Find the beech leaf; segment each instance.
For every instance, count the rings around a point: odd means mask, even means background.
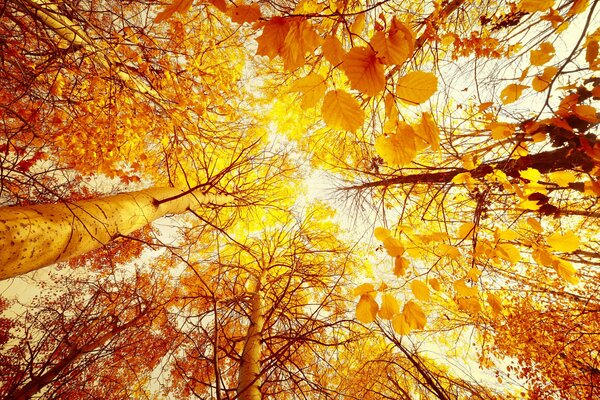
[[[415,105],[420,104],[428,100],[437,90],[437,77],[431,73],[420,71],[415,71],[407,74],[399,79],[396,89],[396,95],[404,102],[410,105]]]
[[[360,128],[364,121],[364,113],[359,104],[350,94],[342,90],[335,90],[327,93],[324,99],[322,109],[323,118],[328,127],[333,129],[344,130],[354,132]]]

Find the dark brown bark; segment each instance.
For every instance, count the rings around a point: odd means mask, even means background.
[[[506,159],[499,162],[485,163],[470,171],[464,168],[456,168],[441,172],[431,172],[396,176],[389,178],[345,187],[341,190],[357,190],[375,187],[387,187],[408,184],[449,184],[454,177],[461,173],[469,172],[473,178],[482,178],[495,170],[499,170],[512,177],[519,177],[519,172],[531,167],[543,173],[566,170],[576,170],[589,171],[594,163],[592,159],[582,151],[573,147],[563,147],[554,150],[538,153],[514,159]]]

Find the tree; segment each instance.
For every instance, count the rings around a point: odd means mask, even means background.
[[[597,386],[598,230],[598,176],[600,153],[597,132],[599,98],[597,2],[582,0],[498,2],[320,1],[278,1],[241,3],[176,1],[161,4],[153,2],[73,1],[58,5],[26,0],[6,4],[0,26],[5,50],[1,65],[3,154],[0,178],[2,202],[36,210],[58,210],[73,222],[75,199],[107,190],[92,190],[92,181],[117,178],[129,193],[135,184],[183,189],[176,193],[234,196],[230,204],[208,204],[172,219],[182,228],[167,241],[157,230],[147,246],[162,253],[152,264],[167,277],[181,280],[189,294],[171,313],[183,351],[165,356],[165,381],[181,396],[243,397],[348,394],[356,381],[368,397],[407,397],[426,393],[442,398],[502,396],[504,389],[534,398],[594,398]],[[317,304],[332,304],[335,341],[324,340],[332,327],[295,311],[309,308],[319,289],[331,283],[326,270],[310,276],[308,288],[292,284],[304,274],[269,277],[268,272],[277,269],[257,255],[276,254],[292,266],[298,241],[283,240],[275,252],[269,245],[287,231],[280,217],[301,206],[305,192],[297,189],[305,176],[328,176],[339,189],[340,198],[353,203],[352,217],[374,229],[375,244],[365,239],[352,249],[365,261],[359,271],[338,273],[356,280],[353,291],[329,292]],[[472,377],[458,377],[454,368],[444,368],[462,351],[468,353],[463,360],[495,375],[500,388],[481,389]],[[85,230],[109,231],[102,244],[152,219],[110,231],[108,221],[84,221],[74,229],[97,243]],[[346,370],[336,362],[359,332],[373,354],[360,354]],[[338,241],[300,241],[309,258]],[[356,323],[348,323],[339,307],[354,297]],[[320,370],[332,364],[342,372],[330,383]],[[442,348],[443,357],[427,357],[430,346]],[[176,211],[160,200],[161,214]],[[318,227],[318,231],[337,231],[333,224]],[[100,264],[107,258],[88,257],[89,263]],[[368,379],[368,371],[388,378]],[[310,356],[301,349],[320,349]],[[11,254],[9,260],[31,259]],[[363,225],[351,229],[360,236]]]
[[[43,394],[47,398],[71,398],[89,396],[109,398],[133,397],[136,386],[140,386],[170,347],[168,326],[157,329],[159,321],[163,320],[170,302],[174,300],[174,291],[160,276],[138,273],[121,279],[112,276],[92,282],[72,277],[62,277],[59,282],[69,289],[65,293],[36,299],[33,304],[24,305],[24,311],[15,318],[16,329],[9,339],[12,344],[4,354],[0,368],[4,378],[0,391],[0,397],[8,399],[29,399]]]

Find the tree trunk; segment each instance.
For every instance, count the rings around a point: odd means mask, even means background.
[[[358,190],[376,187],[387,187],[408,184],[449,184],[454,177],[461,173],[468,172],[474,178],[482,178],[495,170],[500,170],[512,177],[518,177],[520,172],[532,167],[542,173],[566,170],[577,170],[590,171],[594,165],[594,161],[584,152],[578,149],[570,147],[564,147],[558,149],[525,156],[514,159],[507,159],[493,163],[485,163],[472,170],[461,168],[456,168],[441,172],[427,172],[409,175],[394,176],[386,179],[368,182],[341,188],[343,190]]]
[[[38,269],[85,253],[98,248],[119,237],[130,233],[167,214],[177,214],[206,203],[222,204],[231,200],[230,196],[205,195],[191,191],[186,192],[173,188],[154,188],[97,199],[63,203],[28,206],[0,207],[0,279],[6,279]]]
[[[265,307],[262,289],[263,282],[266,274],[264,267],[257,281],[254,289],[252,293],[250,315],[250,321],[240,363],[238,376],[237,397],[238,400],[260,400],[262,396],[260,388],[260,369],[261,347],[261,340],[265,314]]]

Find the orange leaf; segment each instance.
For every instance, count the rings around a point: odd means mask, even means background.
[[[432,278],[428,281],[430,285],[435,291],[439,291],[441,290],[441,286],[438,279],[436,278]]]
[[[503,104],[509,104],[515,102],[521,95],[524,89],[528,88],[528,86],[517,84],[510,84],[505,88],[501,91],[500,98]]]
[[[346,53],[343,48],[341,43],[337,37],[333,36],[328,36],[324,41],[322,45],[322,49],[323,55],[328,62],[334,66],[338,65],[342,62],[344,57]]]
[[[193,0],[176,0],[168,6],[162,11],[158,13],[155,19],[155,22],[158,23],[169,18],[176,12],[183,14],[188,11],[191,7]]]
[[[501,303],[501,299],[497,296],[491,293],[488,293],[487,297],[487,301],[490,306],[491,306],[492,310],[492,314],[495,316],[500,314],[503,309],[503,307]]]
[[[427,320],[425,314],[419,305],[413,301],[409,301],[404,306],[402,314],[406,317],[406,321],[412,329],[424,329]]]
[[[428,100],[437,90],[437,77],[431,73],[420,71],[415,71],[407,74],[399,79],[396,91],[397,96],[404,102],[410,105],[420,104]]]
[[[404,252],[404,248],[400,240],[397,239],[390,236],[383,239],[383,245],[389,255],[393,257],[401,256]]]
[[[232,22],[242,24],[246,22],[251,23],[258,21],[261,16],[262,16],[259,5],[255,3],[247,5],[243,4],[232,8],[228,10],[228,14],[230,15]]]
[[[272,17],[270,20],[263,24],[263,33],[256,39],[258,43],[258,48],[256,54],[259,55],[267,56],[272,59],[281,53],[285,42],[285,39],[289,31],[290,27],[286,19],[279,17]]]
[[[539,11],[546,11],[554,5],[554,0],[522,0],[519,5],[519,8],[524,11],[532,13]]]
[[[424,141],[427,145],[431,146],[432,150],[436,151],[440,149],[439,145],[440,141],[439,135],[440,133],[436,123],[430,113],[424,112],[422,115],[420,123],[416,127],[415,132],[418,137]]]
[[[295,18],[290,24],[290,28],[285,38],[283,49],[280,53],[284,61],[284,69],[291,71],[297,69],[305,64],[305,54],[314,52],[320,43],[320,37],[318,36],[309,22],[298,18]]]
[[[558,70],[557,67],[550,66],[545,68],[542,74],[534,77],[532,83],[532,88],[539,92],[543,91],[547,88],[554,77]]]
[[[219,10],[224,13],[227,11],[227,6],[225,0],[209,0],[207,1]]]
[[[375,320],[379,307],[376,301],[369,295],[362,295],[357,305],[356,310],[356,316],[359,321],[365,324],[373,322]]]
[[[354,289],[353,294],[355,296],[363,295],[371,293],[375,291],[373,284],[369,283],[365,283],[360,285]]]
[[[392,320],[393,316],[399,314],[400,312],[398,301],[392,295],[388,294],[384,294],[382,297],[382,302],[381,307],[378,314],[381,319]]]
[[[415,297],[419,300],[424,301],[428,301],[430,298],[430,293],[429,289],[425,283],[419,280],[414,280],[411,284],[410,286],[413,293]]]
[[[410,333],[411,329],[411,328],[407,320],[406,315],[402,314],[398,315],[394,315],[392,319],[392,326],[395,332],[401,335],[406,335]]]
[[[554,56],[555,52],[554,46],[549,42],[544,42],[535,50],[530,50],[530,61],[531,65],[540,66],[551,60]]]
[[[378,60],[377,55],[371,48],[363,47],[354,47],[345,55],[343,63],[341,67],[344,72],[349,79],[352,88],[360,91],[369,96],[375,96],[385,88],[385,78],[383,64]]]
[[[409,265],[409,261],[405,258],[400,256],[395,257],[394,270],[394,275],[398,277],[404,276]]]
[[[370,42],[370,44],[377,53],[378,57],[381,57],[383,63],[388,65],[393,64],[399,65],[405,62],[412,53],[414,49],[414,36],[412,31],[394,17],[388,35],[381,31],[375,33]]]
[[[596,110],[593,106],[585,105],[577,105],[572,108],[574,113],[581,119],[587,122],[594,123],[599,121]]]
[[[336,90],[326,93],[322,108],[322,113],[324,121],[330,128],[354,132],[361,127],[364,121],[364,112],[360,107],[359,103],[348,93],[342,90]]]

